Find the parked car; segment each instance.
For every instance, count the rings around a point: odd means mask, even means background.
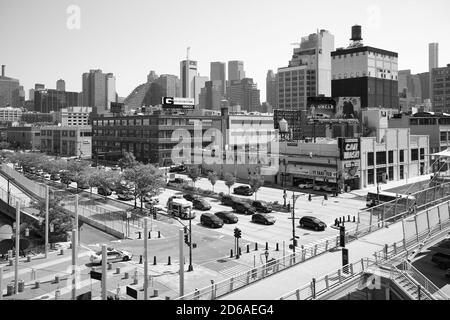
[[[173,195],[172,197],[171,195],[167,201],[166,206],[168,207],[170,202],[172,202],[174,198],[175,199],[180,199],[184,198],[180,195]]]
[[[225,223],[229,224],[233,224],[238,222],[238,217],[235,215],[230,211],[219,211],[221,212],[216,212],[215,215],[219,218]]]
[[[192,202],[199,197],[197,195],[189,194],[184,194],[183,197],[185,199]]]
[[[48,173],[44,173],[43,176],[44,179],[50,179],[51,175]]]
[[[118,193],[117,196],[119,200],[126,201],[134,200],[134,197],[131,193],[127,192],[121,192],[123,193]]]
[[[257,213],[251,216],[253,217],[251,218],[252,222],[265,225],[270,225],[274,224],[276,220],[275,219],[274,217],[267,214],[259,213]]]
[[[82,189],[84,189],[85,190],[90,188],[89,184],[86,182],[82,183],[77,183],[77,188]]]
[[[440,268],[442,269],[446,269],[450,268],[450,256],[439,252],[433,255],[431,260]]]
[[[60,174],[56,173],[50,175],[50,179],[53,181],[57,181],[61,179]]]
[[[272,212],[272,207],[268,204],[262,201],[254,201],[253,200],[252,205],[256,210],[258,212],[264,213],[268,213]]]
[[[301,189],[309,189],[313,188],[313,184],[311,183],[303,183],[301,184],[300,184],[297,186]]]
[[[328,186],[323,186],[322,189],[327,192],[333,192],[334,190],[334,188],[330,186],[326,185]]]
[[[44,175],[44,171],[41,169],[40,169],[36,171],[36,175],[40,177]]]
[[[233,197],[229,195],[226,195],[222,196],[221,200],[221,204],[227,206],[233,206],[233,205],[235,201]]]
[[[107,248],[107,262],[114,262],[127,261],[131,260],[132,256],[132,253],[126,251],[118,250],[117,250],[113,248]],[[102,262],[102,253],[100,250],[99,252],[93,253],[90,257],[90,259],[91,263],[96,264],[101,264]]]
[[[249,196],[253,195],[254,192],[253,192],[249,186],[240,186],[233,189],[233,193],[236,194],[240,195]]]
[[[99,187],[97,189],[97,193],[104,196],[109,196],[113,193],[112,192],[109,188]]]
[[[205,199],[199,198],[197,198],[192,201],[193,207],[195,209],[203,211],[206,211],[211,209],[211,205]]]
[[[213,214],[209,213],[205,213],[201,215],[200,220],[202,225],[208,226],[212,228],[220,228],[222,227],[224,223],[220,218]]]
[[[144,196],[143,199],[144,202],[149,203],[153,205],[159,204],[159,200],[158,196],[152,196],[147,194],[147,195]]]
[[[173,165],[169,168],[169,172],[172,173],[180,173],[186,171],[186,166],[184,165]]]
[[[251,215],[255,213],[256,211],[250,204],[243,202],[241,202],[235,201],[232,206],[233,210],[237,213],[248,215]]]
[[[309,216],[305,216],[301,218],[299,222],[300,227],[304,228],[308,228],[313,229],[316,231],[322,230],[321,231],[325,230],[327,226],[325,223],[318,219],[314,217]]]
[[[314,185],[313,188],[314,191],[318,191],[322,190],[322,186],[320,185]]]

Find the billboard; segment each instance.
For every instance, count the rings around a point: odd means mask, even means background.
[[[329,119],[334,118],[336,111],[336,102],[333,98],[325,97],[307,97],[307,117],[310,118]]]
[[[162,101],[163,108],[167,108],[172,109],[170,108],[179,109],[194,109],[195,101],[193,98],[189,98],[171,97],[164,97],[163,96]]]
[[[340,156],[340,160],[344,161],[345,160],[353,160],[360,159],[360,142],[359,138],[339,138],[338,143],[339,141]]]
[[[110,102],[110,112],[113,113],[121,113],[125,111],[125,108],[124,103],[112,102]]]
[[[361,101],[360,97],[337,97],[339,98],[335,98],[336,102],[336,106],[335,117],[337,119],[359,119],[359,118],[361,111]]]

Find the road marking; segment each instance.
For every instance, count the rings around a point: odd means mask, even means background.
[[[247,265],[239,264],[238,265],[228,268],[223,269],[218,272],[226,276],[231,277],[237,274],[249,271],[253,268],[252,267]]]

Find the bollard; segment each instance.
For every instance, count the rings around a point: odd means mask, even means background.
[[[239,256],[241,256],[242,255],[241,248],[240,246],[238,249]]]
[[[40,282],[38,279],[36,282],[35,280],[35,284],[34,288],[36,289],[40,288]]]
[[[37,270],[33,269],[31,271],[31,280],[36,280],[36,271]]]
[[[107,270],[112,270],[112,265],[113,264],[109,263],[107,265]]]
[[[13,259],[9,259],[9,263],[8,266],[13,266]]]
[[[276,251],[279,251],[279,243],[276,243]]]
[[[27,262],[31,262],[31,256],[27,256]]]
[[[148,234],[148,239],[151,239],[151,231],[149,231]]]
[[[161,238],[161,233],[162,232],[158,231],[158,238]]]
[[[268,242],[266,242],[265,250],[269,250],[268,246]]]
[[[258,251],[258,243],[255,243],[255,251]]]
[[[251,252],[250,251],[250,246],[251,245],[247,244],[247,253]]]
[[[59,300],[61,295],[60,289],[57,289],[55,292],[55,300]]]
[[[154,289],[154,295],[152,296],[157,297],[158,297],[159,293],[160,292],[156,289]]]
[[[170,300],[170,298],[171,297],[167,296],[166,295],[165,300]]]
[[[60,282],[60,276],[55,276],[54,283],[56,284]]]
[[[350,215],[348,215],[348,222],[350,222]]]
[[[13,283],[9,283],[7,286],[7,296],[11,296],[14,295],[15,289],[14,283],[12,282]]]
[[[157,265],[156,256],[154,256],[153,263],[153,265]]]
[[[230,249],[230,258],[234,257],[233,256],[233,249]]]
[[[64,249],[60,249],[60,255],[64,255]]]
[[[353,221],[355,224],[356,220],[356,217],[354,215],[353,217]]]
[[[308,201],[312,201],[312,197],[311,194],[309,194],[308,199]]]
[[[143,259],[142,255],[140,255],[139,262],[139,264],[142,264],[143,263]]]
[[[343,222],[342,221],[342,219],[343,218],[339,217],[339,223]]]
[[[19,280],[18,283],[18,292],[20,293],[24,291],[25,283],[23,280]]]
[[[141,232],[140,231],[136,232],[138,233],[138,239],[141,239]]]
[[[120,274],[121,270],[120,267],[116,267],[116,274]]]
[[[72,249],[72,243],[69,243],[69,249]]]
[[[129,279],[129,274],[130,273],[126,272],[124,274],[124,279]]]
[[[342,219],[343,222],[345,222],[345,216],[343,216]]]
[[[170,267],[171,263],[171,258],[169,255],[168,260],[168,264]]]

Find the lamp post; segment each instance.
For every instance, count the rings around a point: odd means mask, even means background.
[[[10,181],[14,182],[16,180],[13,178],[7,178],[7,204],[10,205]]]
[[[188,272],[193,271],[192,258],[192,208],[189,208],[189,263]]]
[[[293,253],[295,253],[295,248],[297,243],[296,239],[298,238],[295,234],[295,219],[296,221],[295,214],[295,204],[296,200],[301,196],[299,195],[295,195],[295,194],[293,191],[292,198],[293,202],[292,211],[292,216],[288,219],[292,219],[292,241],[293,241],[292,245]]]

